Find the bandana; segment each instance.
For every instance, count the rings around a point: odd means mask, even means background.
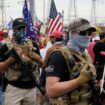
[[[77,35],[73,35],[73,33],[70,37],[70,39],[67,44],[68,47],[70,47],[72,51],[77,52],[82,52],[82,54],[85,50],[85,49],[90,41],[90,36]]]
[[[17,43],[21,45],[24,44],[25,38],[25,31],[24,30],[20,30],[14,34],[14,38]]]

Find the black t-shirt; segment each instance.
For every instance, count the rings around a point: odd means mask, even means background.
[[[36,87],[35,84],[35,82],[33,81],[8,81],[8,83],[16,87],[24,89],[29,89],[35,87]]]
[[[97,80],[98,80],[102,79],[104,67],[105,61],[105,56],[101,55],[100,53],[101,51],[105,51],[105,42],[97,42],[94,47],[93,49],[95,56],[95,63],[97,75]]]
[[[95,61],[101,63],[105,63],[105,56],[101,55],[100,53],[101,51],[105,51],[105,42],[97,42],[94,46],[93,50],[95,55]]]
[[[55,77],[53,76],[60,78],[60,81],[65,81],[69,80],[69,76],[70,74],[68,69],[67,66],[66,62],[62,54],[60,53],[62,52],[55,52],[51,55],[46,68],[46,76],[49,77],[47,76],[51,76]]]

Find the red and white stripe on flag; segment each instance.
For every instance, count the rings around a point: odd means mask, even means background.
[[[54,18],[50,18],[49,23],[48,30],[48,34],[53,34],[51,33],[57,30],[61,31],[63,26],[61,18],[61,15],[59,13],[54,20]]]

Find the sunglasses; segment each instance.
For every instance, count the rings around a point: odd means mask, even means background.
[[[85,35],[89,35],[90,36],[92,32],[93,31],[87,30],[83,31],[79,31],[81,32],[78,34],[85,36]]]

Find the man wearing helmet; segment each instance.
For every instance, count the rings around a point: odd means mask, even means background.
[[[0,62],[0,70],[3,71],[5,70],[5,76],[7,80],[8,78],[8,84],[5,91],[5,105],[35,105],[36,93],[35,84],[31,77],[27,75],[28,76],[22,76],[23,74],[21,73],[23,73],[21,69],[21,64],[14,56],[10,56],[6,61],[2,62]],[[30,42],[26,42],[25,40],[25,36],[26,26],[24,19],[20,18],[18,18],[14,20],[13,25],[13,39],[11,43],[13,45],[7,46],[9,47],[13,46],[14,50],[15,49],[22,60],[26,65],[32,64],[31,65],[30,71],[31,70],[33,75],[35,76],[39,66],[41,66],[43,62],[39,55],[35,53],[35,52],[32,45],[30,45]],[[23,77],[20,79],[18,78]]]
[[[69,27],[70,39],[68,42],[67,46],[65,46],[61,44],[57,46],[58,42],[57,44],[55,43],[52,48],[50,48],[45,59],[45,65],[44,65],[46,72],[46,92],[49,98],[49,103],[50,101],[51,105],[91,105],[91,91],[88,81],[93,79],[96,75],[94,66],[90,63],[86,54],[84,54],[85,49],[89,41],[90,37],[91,36],[89,36],[91,32],[95,31],[95,28],[91,27],[89,23],[86,19],[78,18],[80,19],[77,19],[72,22],[71,23]],[[57,36],[58,37],[60,36],[56,33],[53,33],[52,37]],[[53,40],[55,40],[54,38]]]

